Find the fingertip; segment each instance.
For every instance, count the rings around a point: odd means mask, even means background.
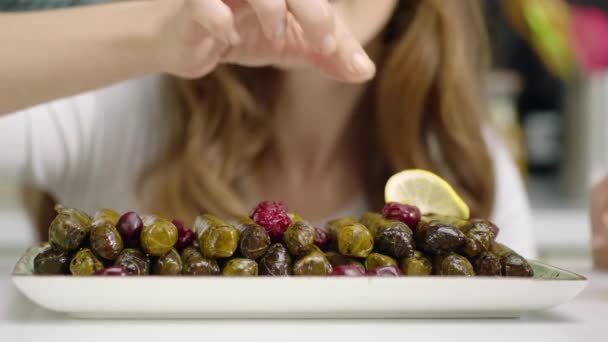
[[[361,74],[361,82],[366,82],[372,80],[374,77],[375,79],[377,69],[374,63],[372,63],[369,69],[365,73]]]
[[[375,64],[371,60],[365,53],[361,52],[355,52],[352,56],[349,65],[349,69],[352,73],[360,75],[367,75],[375,73]]]

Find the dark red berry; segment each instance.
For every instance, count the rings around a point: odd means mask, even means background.
[[[398,267],[394,266],[383,266],[372,269],[366,272],[366,275],[370,276],[389,277],[397,277],[402,275],[402,273]]]
[[[178,230],[182,230],[184,229],[184,225],[183,221],[177,219],[173,219],[171,222]]]
[[[183,221],[174,219],[172,222],[176,227],[178,232],[178,239],[176,245],[175,243],[175,248],[180,252],[184,249],[188,247],[193,246],[194,242],[194,235],[193,231],[189,229],[184,226]]]
[[[137,245],[139,241],[139,237],[141,232],[143,228],[143,223],[141,219],[137,213],[133,212],[127,212],[120,217],[116,224],[116,227],[121,236],[122,236],[123,240],[128,247],[133,247]]]
[[[262,201],[251,211],[250,216],[251,218],[257,211],[262,210],[274,210],[286,213],[286,215],[288,211],[288,207],[282,202],[272,201]]]
[[[273,242],[281,242],[284,233],[292,222],[287,213],[287,208],[282,202],[265,201],[258,204],[251,212],[250,217],[258,224],[266,229]]]
[[[315,227],[315,239],[314,241],[315,245],[319,247],[320,249],[324,250],[329,247],[329,245],[330,241],[329,236],[326,231],[318,227]]]
[[[388,219],[401,221],[402,222],[412,229],[416,229],[417,226],[420,221],[421,217],[421,212],[417,207],[409,205],[393,202],[389,202],[384,205],[382,212],[384,217]]]
[[[110,266],[96,272],[95,275],[108,276],[125,276],[129,275],[128,273],[123,267],[119,266]]]
[[[334,267],[332,273],[329,275],[336,276],[363,276],[366,274],[365,273],[361,266],[355,265],[340,265],[342,266],[338,266]]]

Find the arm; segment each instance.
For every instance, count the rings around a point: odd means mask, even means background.
[[[37,0],[15,0],[17,1],[0,0],[0,11],[25,11],[46,9],[67,7],[74,6],[94,4],[98,3],[109,2],[106,0]]]
[[[244,1],[200,0],[157,0],[153,1],[133,1],[72,9],[20,14],[0,14],[0,43],[4,49],[0,61],[0,113],[5,113],[57,98],[71,95],[150,73],[165,72],[188,78],[198,78],[207,75],[220,63],[230,63],[248,66],[259,66],[297,62],[303,62],[335,79],[347,82],[364,82],[374,77],[375,67],[360,44],[346,27],[334,14],[327,0],[248,0]]]
[[[5,113],[53,99],[71,95],[149,73],[157,71],[152,52],[155,15],[151,2],[129,2],[83,8],[23,14],[0,14],[0,41],[3,47],[0,62],[0,113]]]

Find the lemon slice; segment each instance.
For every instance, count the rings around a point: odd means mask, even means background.
[[[462,199],[445,180],[433,173],[425,170],[406,170],[393,175],[387,182],[385,188],[385,202],[395,202],[417,206],[423,215],[428,214],[435,214],[456,217],[463,219],[468,219],[470,212],[468,207]]]

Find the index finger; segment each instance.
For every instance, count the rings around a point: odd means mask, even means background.
[[[294,16],[302,28],[307,39],[320,51],[325,54],[331,54],[335,52],[338,46],[337,42],[336,31],[335,18],[332,6],[325,0],[287,0],[288,9]]]
[[[245,0],[252,6],[258,17],[261,25],[267,38],[271,40],[275,40],[283,38],[286,28],[286,24],[285,24],[287,12],[286,4],[284,0]]]

